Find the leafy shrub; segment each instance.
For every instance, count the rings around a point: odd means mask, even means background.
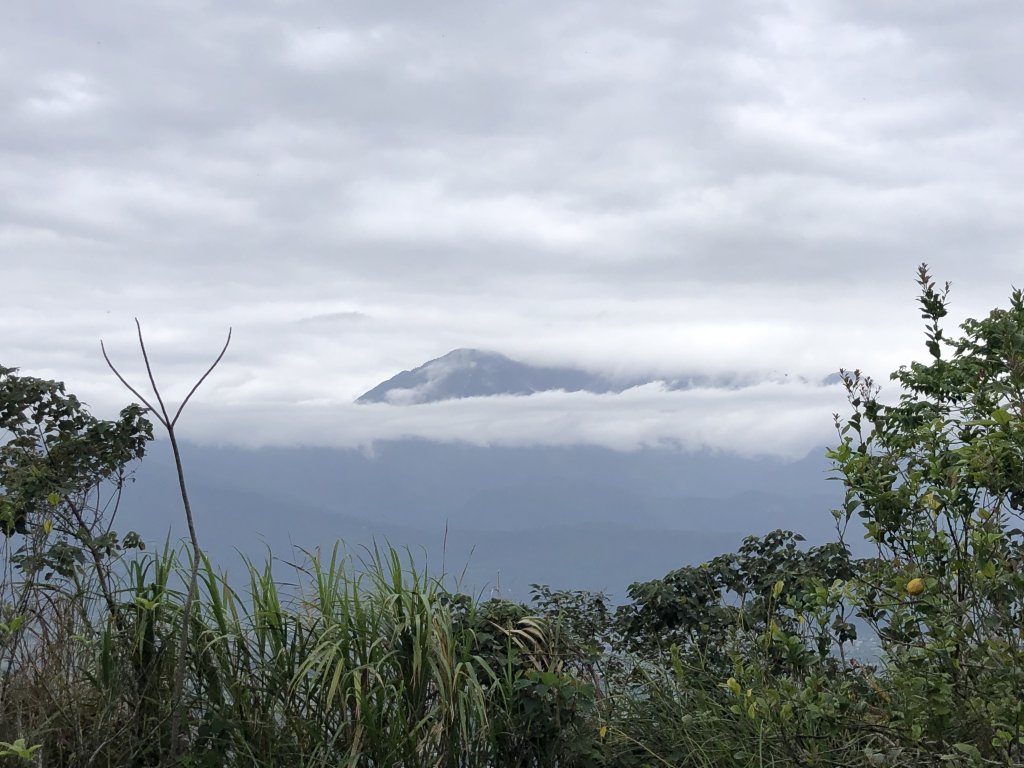
[[[994,309],[986,319],[965,321],[960,339],[947,339],[940,321],[947,313],[948,284],[939,291],[924,266],[919,272],[920,300],[930,361],[903,367],[892,375],[902,392],[896,404],[883,405],[871,380],[855,371],[844,376],[855,412],[845,422],[837,421],[842,441],[830,454],[847,489],[841,520],[859,517],[878,553],[860,578],[860,612],[882,639],[894,705],[891,724],[938,752],[957,752],[1003,764],[1024,763],[1024,615],[1024,540],[1018,527],[1024,507],[1024,295],[1015,289],[1008,309]]]

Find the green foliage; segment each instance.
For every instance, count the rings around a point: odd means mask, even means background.
[[[97,640],[111,623],[123,630],[127,621],[113,588],[113,570],[123,550],[141,546],[141,539],[130,532],[122,542],[111,526],[129,463],[141,457],[153,433],[139,406],[127,406],[116,421],[96,420],[76,397],[67,393],[62,383],[17,375],[17,369],[0,367],[0,533],[0,564],[3,568],[0,598],[0,724],[20,713],[25,700],[39,693],[52,703],[52,719],[57,722],[89,693],[89,688],[67,691],[61,675],[80,660],[65,642],[73,628]],[[12,734],[10,744],[18,744],[21,734]]]
[[[939,322],[947,313],[948,285],[939,291],[923,266],[918,276],[929,361],[900,368],[892,377],[902,388],[897,403],[883,405],[872,382],[857,371],[844,376],[854,410],[849,420],[837,421],[842,443],[830,453],[847,489],[842,519],[860,518],[878,552],[861,579],[861,614],[875,627],[883,641],[893,689],[900,703],[893,723],[938,751],[955,751],[1004,764],[1024,762],[1024,641],[1020,629],[1024,622],[1024,562],[1019,524],[1024,504],[1024,295],[1015,289],[1008,309],[994,309],[986,319],[965,321],[961,338],[950,340]]]
[[[0,741],[0,757],[7,757],[12,758],[29,763],[33,761],[35,753],[41,748],[40,745],[36,745],[28,746],[24,738],[20,738],[12,742],[6,742]]]
[[[0,432],[5,438],[0,447],[0,530],[13,548],[7,561],[22,574],[24,588],[38,580],[73,579],[88,561],[101,581],[106,579],[104,562],[126,546],[141,546],[138,534],[129,534],[122,543],[103,517],[108,505],[115,509],[128,464],[142,457],[153,430],[138,406],[127,406],[116,421],[96,420],[75,396],[66,393],[63,383],[16,375],[18,370],[0,366]],[[21,589],[22,597],[28,597],[31,590]],[[9,582],[4,584],[8,591],[17,587]]]
[[[632,603],[619,609],[616,619],[627,650],[648,654],[663,654],[671,650],[690,659],[699,658],[703,667],[714,663],[722,670],[729,666],[728,650],[730,642],[741,637],[752,639],[768,631],[785,633],[795,639],[791,644],[777,647],[774,662],[797,672],[812,655],[824,660],[837,647],[857,638],[842,600],[826,607],[822,599],[834,583],[852,579],[856,568],[843,544],[829,544],[804,550],[797,545],[804,539],[793,532],[776,530],[763,537],[746,537],[737,553],[722,555],[700,565],[681,568],[656,581],[634,584],[628,589]],[[813,609],[817,623],[810,627],[806,621],[808,609]],[[806,645],[813,634],[813,649]]]
[[[80,500],[104,481],[119,478],[128,463],[143,456],[147,441],[152,438],[152,429],[139,406],[127,406],[116,421],[98,420],[89,413],[75,396],[67,394],[63,383],[16,375],[17,369],[0,367],[0,431],[6,436],[0,450],[0,529],[5,535],[28,534],[31,519],[35,522],[42,511],[65,506],[73,524],[81,514]]]
[[[605,607],[603,597],[586,593],[555,592],[540,586],[535,587],[535,604],[531,607],[494,599],[483,604],[471,615],[476,652],[494,674],[488,689],[490,709],[490,730],[497,753],[504,755],[502,764],[511,768],[548,765],[587,766],[601,764],[596,724],[598,688],[596,651],[587,651],[573,619],[591,624],[602,612],[591,613],[592,606]]]

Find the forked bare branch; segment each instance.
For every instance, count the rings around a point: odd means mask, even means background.
[[[136,317],[138,340],[147,376],[159,409],[155,408],[137,389],[129,383],[112,362],[101,339],[101,350],[108,366],[122,384],[147,407],[167,433],[173,454],[179,483],[179,488],[190,538],[192,558],[189,587],[183,608],[178,654],[176,662],[174,685],[173,719],[171,727],[171,764],[175,764],[183,743],[182,731],[185,718],[182,709],[182,697],[184,688],[185,666],[189,635],[188,626],[197,589],[199,568],[202,557],[186,483],[175,427],[185,408],[195,393],[222,360],[231,342],[232,331],[229,327],[226,342],[214,361],[190,389],[172,418],[166,406],[155,378],[140,323]]]
[[[226,340],[218,356],[202,376],[197,381],[188,393],[177,410],[174,417],[170,422],[171,428],[175,425],[191,398],[207,378],[219,364],[223,358],[230,344],[232,336],[232,329],[229,327]]]
[[[163,422],[165,425],[169,422],[168,413],[157,386],[149,359],[142,332],[140,321],[136,317],[135,320],[139,344],[145,365],[145,369],[155,396],[160,407],[163,418]]]
[[[103,340],[100,341],[101,351],[108,366],[125,388],[129,390],[133,395],[139,399],[161,424],[166,427],[167,425],[160,412],[155,409],[142,394],[129,383],[119,371],[112,362],[106,350]]]

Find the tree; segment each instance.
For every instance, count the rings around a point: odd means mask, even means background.
[[[67,393],[63,383],[19,375],[16,368],[0,367],[0,527],[4,544],[2,561],[6,572],[0,587],[0,661],[5,662],[0,688],[2,702],[15,656],[32,626],[40,623],[52,599],[44,599],[39,588],[45,584],[51,593],[61,590],[80,591],[84,580],[94,579],[112,619],[118,624],[122,617],[111,583],[111,561],[120,549],[142,545],[134,532],[121,539],[112,527],[130,463],[142,457],[153,432],[141,406],[126,406],[116,420],[97,420],[75,396]]]
[[[842,611],[828,615],[826,624],[815,626],[802,625],[798,618],[804,597],[819,585],[852,578],[857,568],[845,546],[837,542],[801,550],[802,536],[789,531],[776,530],[762,537],[748,536],[736,553],[723,554],[701,565],[681,567],[658,580],[633,584],[628,588],[632,603],[619,609],[617,619],[627,649],[647,653],[666,652],[674,646],[677,653],[692,654],[725,670],[729,665],[730,640],[740,633],[755,637],[773,626],[800,637],[798,658],[810,644],[819,658],[827,657],[835,648],[857,637]],[[800,660],[792,657],[786,663]],[[777,661],[783,663],[781,652]]]
[[[924,264],[918,274],[921,313],[926,325],[927,363],[914,362],[891,375],[902,389],[895,403],[883,403],[878,386],[858,371],[843,374],[854,413],[845,420],[835,417],[841,443],[829,453],[846,488],[844,508],[836,513],[842,523],[859,517],[878,557],[865,564],[860,583],[861,614],[881,636],[893,692],[901,698],[892,711],[913,738],[921,738],[939,751],[955,750],[1012,765],[1024,760],[1024,552],[1019,524],[1024,506],[1024,294],[1014,289],[1008,309],[995,309],[985,319],[964,321],[960,338],[949,339],[940,323],[947,313],[949,283],[938,289]]]

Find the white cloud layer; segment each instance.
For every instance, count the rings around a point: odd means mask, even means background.
[[[1011,0],[974,6],[841,1],[763,3],[415,3],[131,3],[67,6],[59,18],[40,3],[11,6],[0,31],[0,240],[0,363],[59,378],[99,407],[111,408],[125,399],[97,354],[103,336],[123,361],[131,358],[132,316],[141,317],[170,388],[183,388],[231,324],[237,336],[227,361],[203,393],[201,437],[247,443],[369,441],[399,435],[509,442],[591,441],[625,447],[662,441],[747,450],[751,433],[789,453],[820,436],[807,408],[830,429],[831,392],[773,385],[723,394],[637,392],[615,397],[567,396],[354,410],[347,403],[382,379],[457,347],[483,347],[536,363],[578,365],[600,371],[821,377],[841,366],[864,368],[880,377],[922,352],[912,273],[921,260],[954,284],[954,319],[986,312],[1024,280],[1024,100],[1016,83],[1024,18]]]
[[[799,383],[770,382],[734,390],[700,389],[668,392],[657,384],[640,386],[619,394],[544,392],[527,397],[497,396],[424,404],[408,407],[378,404],[356,406],[344,401],[281,402],[277,408],[199,405],[182,423],[195,439],[206,442],[239,442],[249,447],[308,444],[314,434],[316,444],[372,450],[376,441],[412,438],[463,442],[483,446],[573,445],[583,443],[624,451],[648,447],[666,447],[683,451],[712,450],[755,456],[803,457],[812,447],[836,443],[832,413],[846,410],[844,389],[838,385],[825,387]]]

